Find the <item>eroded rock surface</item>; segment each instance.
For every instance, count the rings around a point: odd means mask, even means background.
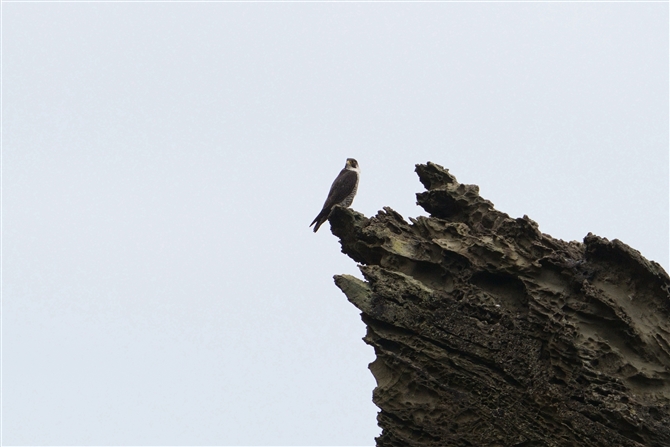
[[[350,209],[337,207],[330,217],[332,232],[341,239],[342,251],[360,264],[365,281],[344,274],[334,277],[337,285],[360,311],[368,329],[365,341],[374,347],[377,359],[369,366],[378,383],[372,398],[380,410],[378,421],[383,430],[377,441],[377,446],[670,446],[670,278],[660,266],[618,240],[611,241],[589,234],[582,243],[560,241],[540,232],[537,224],[527,217],[512,219],[479,195],[477,186],[460,184],[440,165],[429,163],[415,168],[427,191],[417,195],[418,203],[432,216],[406,220],[388,207],[370,219]]]

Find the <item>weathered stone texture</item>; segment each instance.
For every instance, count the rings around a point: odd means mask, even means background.
[[[374,347],[377,358],[369,367],[378,382],[372,398],[381,410],[377,419],[383,430],[377,441],[377,446],[659,446],[670,447],[670,278],[660,266],[618,240],[611,241],[589,234],[582,243],[560,241],[540,232],[536,223],[527,217],[513,219],[479,196],[478,186],[459,184],[450,173],[437,164],[417,165],[416,170],[427,191],[417,195],[418,203],[432,216],[406,220],[388,207],[370,219],[350,209],[337,207],[329,217],[333,233],[341,239],[342,251],[359,263],[365,282],[348,275],[335,276],[335,282],[361,312],[368,331],[364,341]]]

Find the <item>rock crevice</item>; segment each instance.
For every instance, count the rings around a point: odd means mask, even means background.
[[[372,399],[380,409],[377,421],[382,429],[377,446],[670,446],[670,277],[657,263],[646,260],[640,253],[617,240],[610,241],[589,233],[582,243],[560,241],[540,232],[537,224],[526,216],[515,219],[495,209],[492,203],[481,197],[477,186],[459,184],[454,176],[437,164],[429,163],[415,167],[426,192],[417,194],[417,201],[431,216],[407,220],[388,207],[370,219],[348,208],[336,207],[329,218],[333,234],[340,238],[343,252],[359,263],[364,281],[349,275],[335,276],[336,284],[359,310],[368,330],[364,341],[374,347],[377,358],[369,367],[378,382]]]

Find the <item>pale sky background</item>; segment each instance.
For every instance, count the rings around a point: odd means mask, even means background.
[[[363,175],[353,207],[368,216],[389,205],[406,217],[426,214],[415,203],[415,193],[422,191],[413,166],[430,160],[449,168],[460,182],[479,184],[482,195],[514,218],[527,214],[553,237],[580,241],[589,232],[621,240],[668,268],[668,3],[102,3],[2,3],[2,443],[6,445],[372,445],[379,432],[371,396],[375,382],[367,367],[375,355],[361,340],[366,331],[358,312],[332,282],[334,273],[360,274],[325,224],[316,235],[308,228],[347,156],[358,159]]]

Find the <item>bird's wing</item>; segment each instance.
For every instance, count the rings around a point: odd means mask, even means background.
[[[343,169],[339,174],[332,184],[326,200],[324,204],[323,209],[331,208],[335,205],[343,201],[352,191],[356,184],[359,175],[354,171]]]

